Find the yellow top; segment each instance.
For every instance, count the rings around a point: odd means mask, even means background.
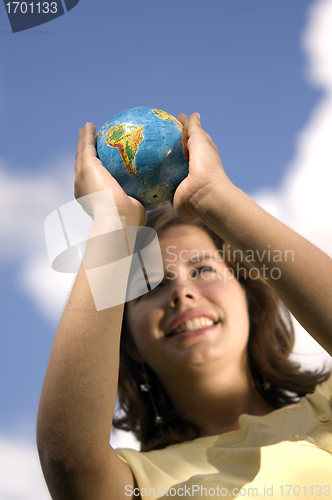
[[[219,435],[199,438],[159,450],[143,452],[127,449],[116,449],[117,454],[130,466],[136,480],[138,489],[134,491],[131,486],[126,487],[125,493],[128,497],[133,493],[147,499],[204,499],[237,498],[248,499],[254,498],[293,499],[310,500],[318,497],[332,499],[332,376],[327,381],[316,387],[315,392],[302,398],[300,402],[274,411],[264,416],[241,415],[239,419],[240,429]]]

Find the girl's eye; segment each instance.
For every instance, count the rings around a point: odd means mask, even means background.
[[[217,272],[213,267],[207,266],[200,266],[195,268],[195,271],[193,271],[193,274],[196,278],[199,274],[207,272],[217,273]]]

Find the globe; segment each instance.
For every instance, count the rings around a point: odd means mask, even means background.
[[[188,175],[189,167],[189,154],[187,145],[188,137],[187,132],[179,121],[169,114],[158,109],[146,107],[138,107],[126,110],[116,115],[104,124],[97,135],[96,143],[97,155],[105,167],[117,181],[128,195],[140,201],[147,210],[159,208],[172,201],[176,189],[180,182]]]

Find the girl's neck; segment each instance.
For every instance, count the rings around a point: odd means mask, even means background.
[[[239,429],[239,415],[246,414],[261,416],[269,413],[275,409],[263,399],[255,386],[248,367],[243,374],[228,373],[228,376],[213,372],[200,377],[184,377],[176,384],[172,384],[166,389],[174,407],[183,419],[195,425],[199,430],[200,437],[220,434]]]

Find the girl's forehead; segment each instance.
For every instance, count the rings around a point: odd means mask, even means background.
[[[167,229],[159,238],[161,250],[164,256],[165,256],[171,253],[173,255],[179,253],[188,252],[198,254],[206,251],[213,252],[217,250],[217,248],[214,242],[208,233],[202,229],[194,226],[178,226],[178,227]]]
[[[159,239],[162,243],[166,240],[177,239],[185,239],[190,238],[191,243],[196,240],[198,244],[202,239],[206,242],[212,243],[214,246],[214,243],[208,233],[201,228],[196,226],[184,225],[175,226],[168,228],[159,235]]]

